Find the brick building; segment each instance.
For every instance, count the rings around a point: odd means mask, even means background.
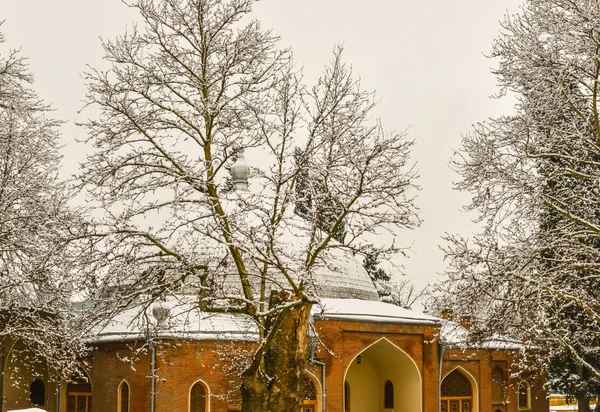
[[[487,342],[480,347],[464,348],[463,326],[379,301],[377,292],[367,272],[352,254],[333,247],[326,256],[327,260],[313,273],[315,292],[322,302],[313,308],[312,322],[316,333],[309,367],[306,371],[303,412],[419,412],[488,412],[549,411],[549,405],[541,381],[515,380],[512,373],[521,345],[498,341]],[[58,379],[41,359],[25,365],[23,360],[32,358],[20,342],[5,342],[0,348],[0,368],[2,372],[0,412],[24,408],[36,403],[48,411],[75,412],[221,412],[240,410],[239,375],[244,363],[256,346],[257,327],[247,316],[222,313],[202,313],[194,303],[197,297],[193,289],[182,286],[181,292],[142,312],[136,305],[115,316],[107,326],[89,339],[92,350],[79,379]],[[307,241],[300,230],[303,221],[296,221],[279,241],[291,249]],[[235,283],[229,284],[225,274],[222,286],[235,288]]]
[[[548,411],[549,405],[541,381],[517,381],[510,377],[520,346],[504,342],[489,342],[481,347],[464,349],[460,341],[461,326],[378,301],[352,298],[326,298],[313,315],[314,327],[322,343],[315,348],[314,361],[306,372],[308,391],[303,412],[390,411],[493,412]],[[124,312],[96,337],[85,379],[67,383],[64,379],[56,397],[56,377],[41,362],[32,370],[23,365],[22,359],[28,352],[17,342],[4,345],[3,356],[2,412],[24,408],[34,403],[49,411],[109,411],[113,412],[232,411],[240,408],[237,374],[244,356],[253,350],[255,330],[252,323],[240,316],[221,314],[204,314],[180,301],[170,307],[168,320],[157,328],[155,319],[149,315],[145,324],[133,322],[135,311]],[[152,337],[152,346],[148,341],[149,332]]]

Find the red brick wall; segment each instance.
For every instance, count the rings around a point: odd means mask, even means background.
[[[327,412],[343,412],[343,389],[346,370],[360,352],[384,338],[407,354],[416,364],[423,381],[422,399],[423,411],[428,412],[439,411],[439,346],[436,338],[437,328],[433,326],[405,325],[343,321],[317,321],[315,327],[328,350],[319,349],[316,355],[326,361]],[[157,373],[155,405],[157,412],[188,411],[190,385],[200,379],[208,386],[210,393],[210,411],[223,412],[239,404],[239,373],[243,364],[244,353],[252,352],[254,344],[222,342],[167,341],[158,343],[156,351]],[[132,359],[132,352],[140,348],[121,344],[103,344],[94,352],[92,372],[94,395],[94,410],[105,412],[117,412],[117,387],[124,378],[130,386],[132,412],[145,412],[150,410],[150,353],[145,350],[139,352],[135,362],[129,363],[122,358]],[[458,366],[469,372],[476,380],[479,391],[479,412],[494,412],[497,408],[492,406],[491,372],[494,366],[499,365],[505,368],[507,380],[510,375],[508,368],[512,363],[514,354],[504,351],[446,349],[441,373],[445,375]],[[542,383],[532,381],[532,412],[541,412],[549,409]],[[512,392],[502,412],[519,412],[517,408],[516,381],[509,379],[509,386]],[[320,379],[321,373],[320,367],[311,367],[311,371]]]
[[[520,379],[511,377],[511,369],[514,365],[518,353],[513,351],[495,350],[477,350],[445,349],[442,373],[444,377],[458,366],[470,373],[478,383],[479,395],[479,412],[493,412],[499,409],[504,412],[519,412],[518,407],[517,389]],[[506,393],[509,401],[505,404],[494,404],[492,400],[492,382],[491,377],[492,371],[495,366],[499,366],[505,371]],[[543,387],[544,382],[536,379],[527,380],[531,386],[531,412],[547,412],[549,408],[549,403],[546,392]]]
[[[345,374],[348,366],[361,351],[384,338],[404,351],[416,363],[423,382],[423,398],[422,402],[424,411],[437,411],[438,397],[438,345],[434,338],[437,328],[430,326],[400,325],[380,323],[364,323],[348,321],[315,321],[315,328],[331,355],[323,350],[319,350],[318,357],[324,358],[327,365],[327,400],[326,404],[328,412],[343,412],[343,391]]]
[[[210,395],[210,411],[228,411],[228,402],[239,403],[239,380],[235,375],[235,370],[231,370],[230,365],[240,365],[240,361],[235,360],[249,345],[245,343],[177,341],[167,341],[156,344],[156,381],[155,410],[159,412],[188,411],[189,390],[194,382],[201,380],[208,386]],[[149,350],[145,350],[138,355],[135,362],[129,363],[122,358],[131,359],[132,353],[140,348],[121,344],[103,344],[94,352],[92,379],[94,386],[94,409],[105,412],[116,411],[118,386],[124,378],[130,385],[131,412],[145,412],[150,410],[151,374]]]

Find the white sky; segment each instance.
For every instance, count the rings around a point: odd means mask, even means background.
[[[297,61],[304,66],[307,83],[317,78],[335,43],[344,43],[346,60],[360,74],[364,89],[376,90],[381,102],[377,111],[387,129],[402,130],[411,125],[410,136],[417,142],[412,157],[419,165],[421,190],[418,199],[423,225],[397,241],[404,245],[413,244],[409,259],[402,260],[409,278],[420,287],[437,280],[445,266],[439,245],[445,232],[469,235],[474,229],[470,216],[459,210],[470,198],[452,190],[452,182],[459,178],[447,167],[451,156],[460,146],[460,133],[468,131],[472,124],[490,117],[512,112],[512,101],[489,99],[497,90],[494,77],[489,71],[496,63],[484,57],[500,30],[499,22],[507,11],[517,12],[520,0],[332,0],[261,0],[256,7],[256,14],[264,26],[281,35],[282,46],[292,46]],[[84,131],[73,124],[85,94],[85,88],[80,76],[87,64],[97,67],[103,63],[99,37],[110,39],[124,32],[126,25],[136,19],[135,13],[118,0],[1,0],[0,19],[7,20],[2,28],[10,47],[21,47],[23,55],[28,56],[36,81],[35,88],[41,97],[54,106],[57,117],[68,121],[63,130],[65,142],[65,173],[73,173],[84,149],[73,143],[74,138],[83,138]]]

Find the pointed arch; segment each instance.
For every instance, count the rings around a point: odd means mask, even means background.
[[[317,376],[307,370],[305,370],[305,377],[310,380],[314,387],[315,391],[316,400],[315,405],[315,410],[320,411],[322,408],[322,388],[321,383],[317,377]]]
[[[385,337],[382,337],[358,351],[347,365],[344,376],[344,410],[366,410],[375,405],[378,410],[384,409],[385,401],[385,391],[386,381],[390,381],[390,385],[393,389],[394,407],[409,410],[423,410],[423,384],[421,372],[417,363],[408,353]],[[347,394],[349,387],[353,388],[351,393]]]
[[[4,407],[10,410],[12,408],[21,408],[25,405],[35,404],[41,406],[46,406],[53,390],[51,382],[48,364],[44,358],[34,350],[23,339],[9,339],[5,344],[6,351],[3,368],[0,372],[4,377],[4,381],[0,380],[0,385],[2,385],[3,403]],[[41,393],[41,385],[36,381],[40,381],[43,386],[43,396]],[[18,381],[23,385],[14,385],[13,383]]]
[[[460,366],[456,366],[444,375],[440,383],[440,396],[442,396],[441,391],[442,385],[445,379],[451,374],[456,371],[462,374],[469,382],[472,390],[470,410],[469,412],[479,412],[479,386],[474,376],[467,370]],[[447,407],[447,411],[451,412],[451,410]]]
[[[72,375],[67,381],[67,390],[74,392],[93,392],[93,384],[89,374],[83,368],[79,367],[77,373]]]
[[[392,346],[399,351],[404,355],[411,361],[419,375],[419,379],[422,381],[421,373],[416,362],[408,353],[398,346],[385,337],[381,337],[381,338],[373,342],[358,352],[356,354],[353,358],[353,361],[357,359],[359,355],[360,355],[372,347],[382,342],[385,342]],[[349,369],[352,365],[353,362],[350,362],[346,367],[344,375],[344,379],[346,377]]]
[[[527,381],[523,380],[519,383],[518,390],[518,410],[531,410],[531,389],[530,385]]]
[[[190,387],[188,395],[188,412],[210,412],[210,389],[207,383],[201,379],[197,379]]]
[[[119,385],[117,393],[118,397],[117,402],[117,412],[130,412],[131,408],[131,401],[130,403],[131,395],[131,389],[129,384],[126,380],[122,380]]]
[[[505,402],[505,374],[504,370],[501,366],[497,365],[492,370],[491,376],[492,380],[492,403],[496,404]]]

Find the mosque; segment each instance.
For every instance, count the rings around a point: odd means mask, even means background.
[[[464,344],[469,320],[441,319],[382,302],[368,274],[353,255],[339,251],[332,258],[335,262],[314,275],[322,303],[313,308],[312,319],[315,335],[305,376],[302,412],[544,412],[550,409],[543,380],[513,377],[522,344],[500,340],[488,341],[476,346]],[[0,367],[3,372],[0,384],[0,412],[24,409],[33,405],[47,411],[72,412],[225,412],[241,410],[239,372],[246,354],[251,353],[256,344],[257,329],[254,323],[242,315],[226,313],[202,313],[193,302],[193,295],[182,294],[149,308],[145,316],[139,317],[137,307],[122,312],[90,340],[91,352],[79,378],[59,379],[41,360],[32,369],[24,366],[27,350],[19,340],[0,347]]]

